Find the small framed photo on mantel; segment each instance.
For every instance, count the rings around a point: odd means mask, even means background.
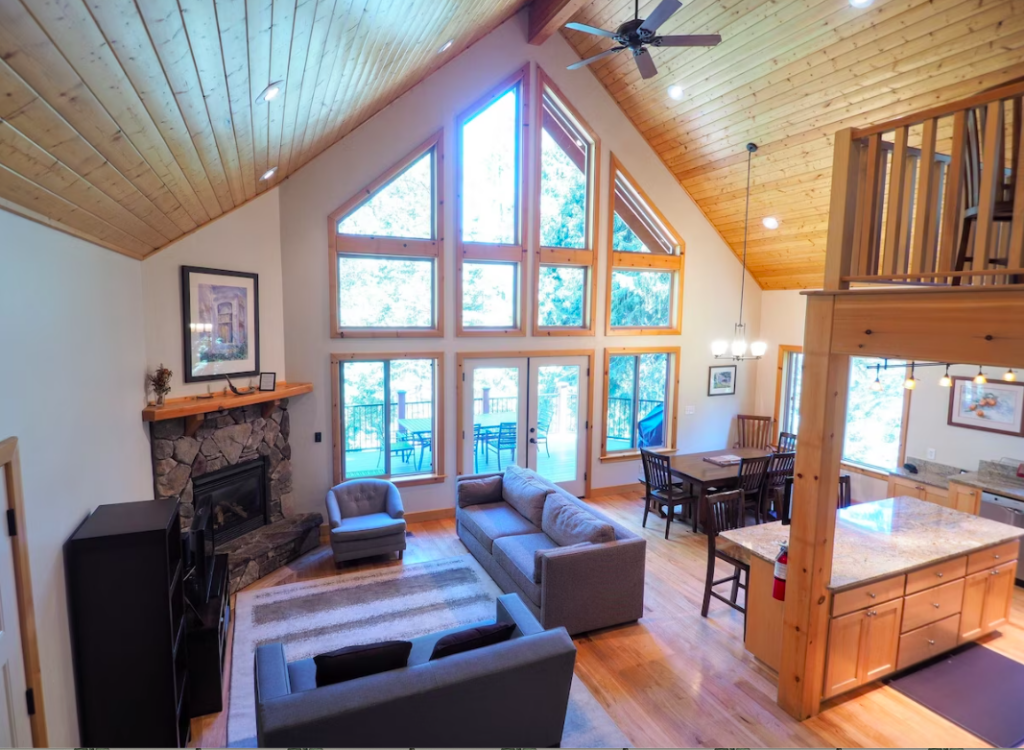
[[[259,377],[259,391],[268,392],[273,392],[276,388],[276,373],[272,372],[262,372]]]
[[[736,392],[736,383],[737,365],[727,365],[725,366],[710,366],[709,372],[708,396],[723,396],[734,395]]]

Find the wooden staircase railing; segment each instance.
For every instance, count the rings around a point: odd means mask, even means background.
[[[869,127],[839,131],[836,135],[825,280],[825,289],[847,289],[853,284],[883,283],[888,285],[939,286],[1024,285],[1024,186],[1024,139],[1022,115],[1023,82],[1014,82],[963,100]]]

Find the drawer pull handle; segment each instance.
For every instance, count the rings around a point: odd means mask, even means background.
[[[877,594],[870,592],[868,594],[870,598],[874,599],[877,598]]]
[[[997,570],[993,570],[991,573],[991,575],[996,576],[994,575],[999,575],[999,571]]]
[[[941,608],[940,607],[940,603],[933,603],[933,607],[937,609]]]
[[[871,617],[875,616],[877,615],[877,611],[873,610],[871,610],[866,613],[866,616]]]
[[[927,639],[929,640],[927,641],[929,646],[934,646],[935,644],[935,640],[931,639]]]
[[[993,554],[993,558],[997,560],[1000,559],[1000,555],[998,554]]]
[[[940,578],[944,577],[944,573],[940,571],[936,573],[936,576]]]

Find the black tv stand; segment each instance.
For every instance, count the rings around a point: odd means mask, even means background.
[[[194,603],[187,615],[187,653],[190,689],[190,717],[195,717],[223,711],[223,670],[225,661],[227,634],[230,622],[228,575],[228,554],[219,554],[215,556],[209,596],[205,603]]]

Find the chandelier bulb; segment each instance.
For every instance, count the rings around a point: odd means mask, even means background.
[[[983,372],[983,368],[979,365],[979,371],[973,380],[974,383],[978,385],[983,385],[988,382],[986,377]]]

